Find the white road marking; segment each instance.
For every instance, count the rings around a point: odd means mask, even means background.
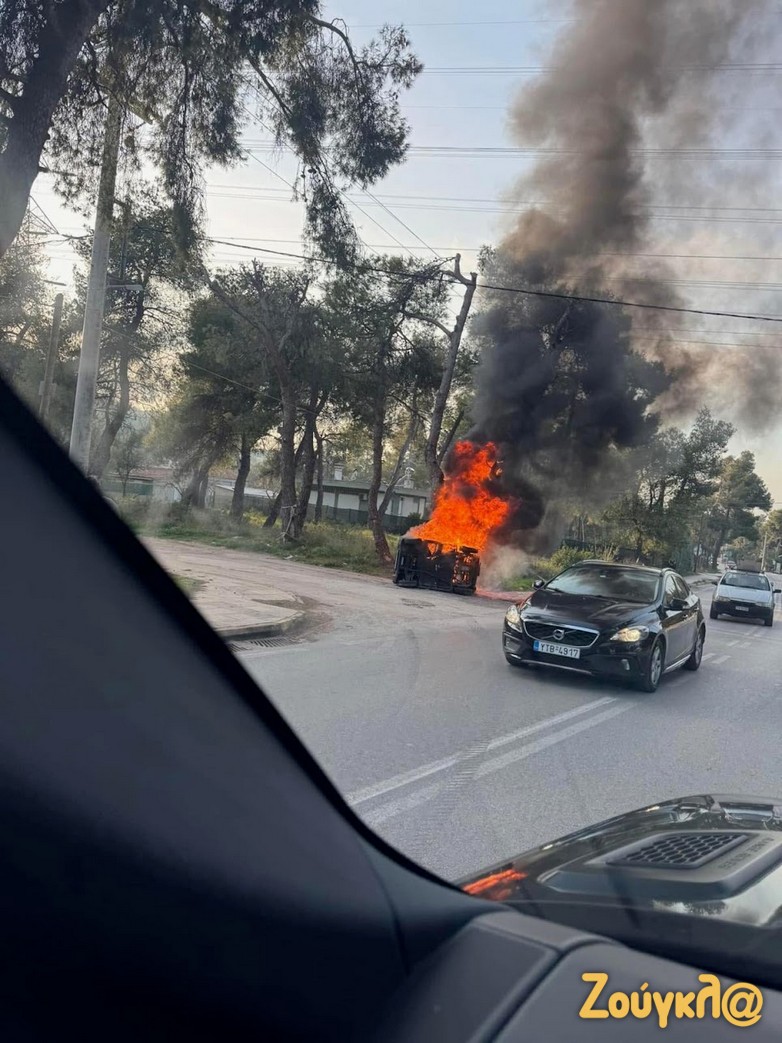
[[[702,656],[702,661],[705,661],[715,656],[717,654],[714,652],[709,652],[711,653],[707,653]]]
[[[740,640],[736,639],[726,643],[727,646],[730,647],[737,645],[739,641]]]
[[[482,755],[485,751],[490,750],[525,737],[568,720],[601,706],[616,702],[616,697],[603,697],[521,729],[495,738],[482,745],[480,750],[463,750],[449,756],[396,775],[375,784],[350,793],[346,797],[347,802],[352,805],[362,803],[399,788],[421,780],[451,767],[460,762]]]
[[[474,778],[479,778],[495,772],[553,746],[625,712],[633,707],[634,703],[622,703],[562,729],[551,735],[545,736],[482,762],[470,776]],[[446,787],[447,779],[433,784],[430,784],[402,797],[385,802],[362,816],[369,825],[377,825],[403,812],[411,810],[437,796]]]
[[[725,654],[715,659],[712,665],[719,665],[731,658],[731,655]]]

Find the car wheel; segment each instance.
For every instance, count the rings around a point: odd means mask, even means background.
[[[650,693],[655,692],[659,685],[664,669],[664,650],[661,641],[656,640],[644,665],[642,675],[638,682],[638,686],[642,691]]]
[[[718,619],[718,613],[713,605],[712,605],[710,609],[710,618],[714,620]]]
[[[683,668],[687,670],[694,671],[698,670],[702,661],[703,649],[705,637],[705,630],[702,626],[698,632],[697,638],[691,654],[687,661],[683,664]]]
[[[768,627],[773,626],[774,618],[773,613],[764,619],[764,625]]]

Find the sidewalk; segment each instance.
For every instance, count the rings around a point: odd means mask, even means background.
[[[144,538],[144,544],[166,571],[174,575],[199,581],[202,585],[189,597],[217,633],[225,639],[248,637],[268,637],[284,633],[303,617],[303,604],[295,595],[259,582],[244,566],[239,556],[222,548],[156,538]]]

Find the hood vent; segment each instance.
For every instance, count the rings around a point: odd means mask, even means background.
[[[699,868],[749,839],[749,834],[734,832],[694,833],[672,833],[623,849],[607,861],[607,865],[656,869],[669,868],[686,870]]]

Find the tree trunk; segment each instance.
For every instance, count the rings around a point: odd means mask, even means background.
[[[264,528],[270,528],[274,526],[279,516],[280,508],[282,503],[281,492],[278,492],[271,506],[263,525]],[[296,449],[295,460],[295,469],[298,470],[299,461],[301,456],[302,446],[301,441]]]
[[[129,353],[128,346],[123,346],[120,351],[118,376],[120,393],[116,408],[107,418],[97,444],[91,453],[90,466],[90,473],[99,480],[104,474],[109,462],[112,448],[118,434],[127,417],[130,406]]]
[[[271,506],[263,525],[264,528],[272,528],[276,523],[279,513],[280,507],[282,500],[281,493],[278,493],[275,498]]]
[[[471,273],[469,280],[462,275],[460,269],[460,256],[456,255],[454,266],[454,276],[466,287],[459,314],[452,331],[445,330],[448,336],[448,348],[440,384],[435,396],[429,430],[424,449],[424,459],[429,475],[432,496],[441,483],[443,475],[441,464],[444,454],[440,449],[440,442],[443,420],[451,388],[462,337],[477,286],[477,273]]]
[[[368,494],[368,523],[372,533],[375,549],[381,563],[390,565],[392,558],[384,528],[382,515],[379,510],[378,497],[382,481],[382,469],[385,426],[385,408],[386,404],[385,379],[385,346],[379,348],[376,369],[377,377],[372,429],[372,464],[371,479]]]
[[[296,537],[296,507],[297,503],[296,486],[296,448],[295,444],[296,426],[296,402],[292,389],[288,387],[281,387],[282,411],[282,419],[280,431],[280,459],[281,481],[280,492],[281,496],[280,515],[284,536]]]
[[[300,535],[304,527],[308,512],[310,498],[314,482],[316,461],[316,454],[314,442],[313,424],[307,423],[303,440],[301,484],[298,498],[295,531],[296,536]]]
[[[51,5],[52,14],[42,23],[32,66],[23,84],[20,96],[3,104],[13,112],[7,126],[7,136],[0,158],[0,259],[4,256],[20,228],[28,205],[31,188],[39,172],[41,155],[50,130],[53,114],[65,90],[68,79],[90,33],[102,12],[109,6],[109,0],[82,0]]]
[[[208,490],[208,477],[209,467],[207,466],[203,471],[197,494],[197,506],[201,508],[206,508],[206,498]]]
[[[230,511],[230,516],[236,520],[241,520],[244,514],[246,481],[250,471],[251,461],[251,447],[250,440],[247,434],[243,432],[241,439],[238,467],[234,486]]]
[[[401,477],[405,459],[416,434],[418,427],[417,401],[414,393],[411,417],[403,444],[400,449],[394,467],[378,510],[379,516],[384,517],[396,487]]]
[[[203,467],[198,467],[192,474],[184,490],[181,500],[182,504],[186,507],[200,506],[199,497],[203,479]]]
[[[316,444],[316,483],[317,491],[314,515],[315,522],[318,523],[322,520],[322,515],[324,492],[324,442],[316,423],[314,433]]]

